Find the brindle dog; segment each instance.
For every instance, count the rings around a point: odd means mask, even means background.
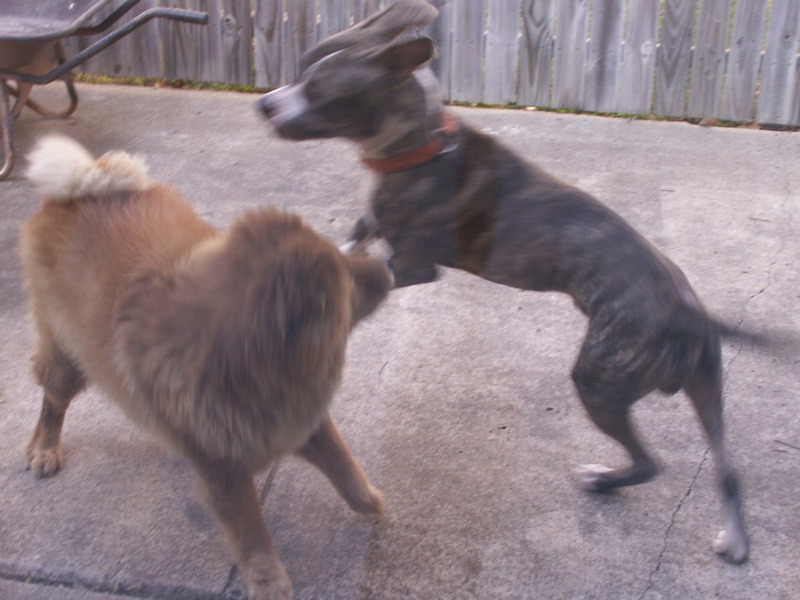
[[[578,473],[585,489],[602,492],[651,480],[658,467],[638,439],[630,419],[630,405],[655,389],[671,394],[683,389],[695,406],[715,458],[724,511],[724,528],[714,544],[716,552],[735,564],[745,560],[748,553],[738,482],[724,449],[720,336],[736,333],[707,314],[681,270],[610,209],[586,193],[530,165],[493,138],[479,132],[443,110],[436,80],[424,64],[434,56],[434,43],[428,37],[402,38],[398,35],[432,23],[438,11],[422,0],[400,0],[385,10],[322,43],[305,56],[299,81],[261,97],[258,105],[282,137],[293,140],[345,137],[361,145],[362,160],[379,174],[369,213],[356,226],[351,243],[362,244],[371,236],[381,236],[391,245],[397,287],[436,280],[438,265],[463,269],[492,281],[526,290],[567,292],[589,320],[588,331],[572,373],[577,392],[594,424],[622,445],[631,457],[631,465],[612,469],[598,465],[584,466]]]

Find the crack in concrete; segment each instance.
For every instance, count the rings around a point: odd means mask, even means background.
[[[706,449],[694,475],[690,481],[687,491],[679,502],[664,533],[662,547],[656,559],[656,564],[649,574],[647,585],[638,598],[638,600],[644,600],[647,594],[653,589],[655,576],[661,568],[668,544],[670,534],[677,520],[678,515],[691,493],[698,477],[708,459],[710,448]],[[734,329],[739,330],[747,319],[748,307],[751,302],[770,288],[773,282],[773,274],[780,257],[785,249],[785,236],[781,236],[780,241],[768,264],[766,272],[766,284],[747,298],[742,308],[741,317]],[[791,198],[791,185],[787,180],[784,198],[780,206],[780,211],[785,218],[780,221],[789,230],[792,225],[792,217],[788,209],[788,204]],[[739,342],[734,353],[728,361],[723,377],[727,384],[727,376],[734,363],[742,352],[743,343]]]
[[[234,600],[242,598],[241,590],[233,586],[239,570],[234,563],[220,592],[212,592],[168,584],[128,581],[110,581],[106,578],[93,577],[72,571],[59,571],[38,567],[25,567],[0,561],[0,580],[50,588],[60,588],[79,591],[86,591],[125,598],[157,600],[214,600],[229,599]],[[279,460],[270,469],[259,495],[262,505],[272,487],[280,464]]]
[[[743,306],[742,317],[737,327],[741,326],[746,318],[747,310],[748,306],[752,300],[765,293],[772,286],[774,270],[782,253],[784,252],[787,236],[780,236],[778,246],[771,259],[768,265],[766,274],[767,278],[766,284],[756,292],[750,295]],[[788,178],[785,182],[783,199],[780,205],[779,211],[782,217],[778,221],[786,231],[792,231],[793,214],[788,210],[788,205],[792,197],[792,186]]]
[[[686,491],[679,501],[664,532],[662,546],[656,559],[655,565],[648,575],[648,581],[647,585],[640,595],[637,600],[644,600],[645,596],[653,589],[655,576],[661,570],[663,559],[667,549],[671,532],[676,523],[678,515],[691,494],[693,490],[697,480],[707,461],[710,450],[707,448],[704,453],[700,462],[695,472],[690,481]]]
[[[83,575],[73,572],[54,572],[40,567],[26,568],[0,561],[0,580],[36,586],[91,592],[124,598],[130,598],[156,600],[220,600],[227,597],[233,600],[234,596],[226,596],[224,592],[220,594],[174,585],[139,582],[115,582]]]

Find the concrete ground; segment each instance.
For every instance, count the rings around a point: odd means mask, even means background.
[[[572,390],[569,374],[586,321],[564,296],[520,292],[449,271],[440,282],[393,292],[383,309],[353,334],[344,381],[333,410],[342,432],[389,504],[385,517],[376,523],[350,512],[319,473],[295,458],[259,477],[265,515],[300,600],[708,600],[793,600],[800,597],[800,370],[797,355],[775,355],[725,343],[728,441],[743,480],[753,558],[736,567],[717,560],[709,547],[721,524],[710,455],[685,397],[650,397],[637,405],[636,420],[665,469],[654,482],[605,496],[578,491],[569,474],[576,463],[622,461],[621,452],[589,424]],[[128,423],[118,410],[92,390],[76,400],[65,425],[66,469],[50,480],[36,480],[24,469],[23,448],[38,415],[40,394],[28,370],[33,339],[16,256],[17,230],[40,202],[23,176],[23,159],[16,171],[0,188],[0,593],[2,600],[240,599],[242,586],[215,525],[197,497],[187,465]],[[525,156],[609,203],[682,267],[710,309],[731,323],[756,330],[777,326],[800,333],[800,134],[518,111],[457,108],[458,116],[498,136]],[[228,93],[81,85],[79,110],[68,120],[46,120],[26,111],[16,125],[16,146],[23,157],[38,137],[53,130],[71,135],[98,153],[117,147],[146,154],[155,178],[175,183],[210,221],[222,227],[247,208],[271,204],[298,212],[325,235],[342,242],[366,201],[356,149],[343,141],[291,143],[273,137],[254,111],[255,96]],[[57,99],[60,88],[38,90],[39,98]]]

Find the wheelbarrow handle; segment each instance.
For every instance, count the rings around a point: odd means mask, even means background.
[[[204,25],[208,24],[209,17],[207,12],[198,11],[186,9],[162,8],[154,8],[143,12],[140,17],[152,12],[155,13],[151,18],[163,17],[171,20]]]
[[[47,84],[59,78],[89,58],[100,52],[145,23],[155,18],[166,18],[172,20],[198,24],[208,24],[208,13],[183,9],[166,8],[162,7],[146,10],[131,20],[89,46],[44,75],[37,76],[11,71],[0,70],[0,78],[14,79],[28,83],[37,84]]]
[[[102,21],[98,24],[85,27],[79,29],[70,35],[75,36],[92,35],[102,33],[110,26],[115,23],[135,5],[141,0],[127,0],[122,4]]]

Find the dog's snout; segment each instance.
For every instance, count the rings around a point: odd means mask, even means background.
[[[280,136],[288,139],[297,140],[308,139],[307,131],[303,128],[303,123],[311,107],[305,95],[303,85],[291,84],[274,90],[261,97],[257,102],[257,109],[269,122]]]
[[[264,95],[258,100],[257,104],[257,108],[265,117],[270,118],[275,115],[276,109],[276,105],[270,96],[271,92]]]

